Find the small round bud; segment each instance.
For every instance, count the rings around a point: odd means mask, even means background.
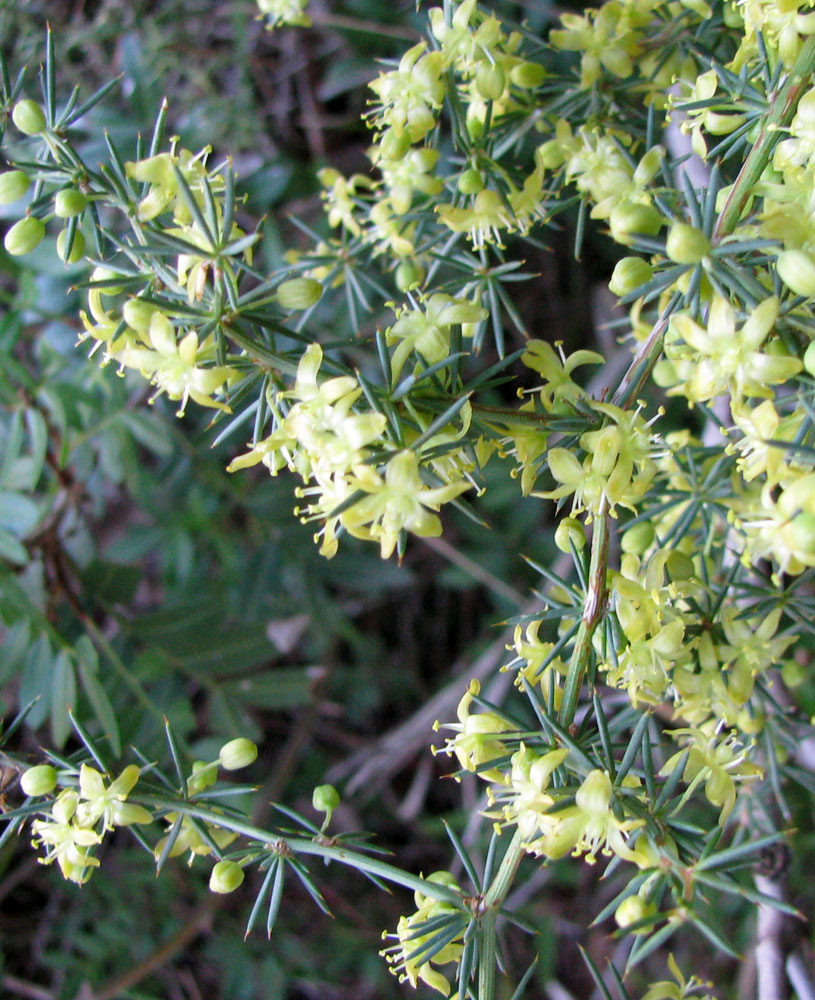
[[[322,287],[319,282],[311,278],[295,278],[284,282],[277,288],[277,298],[280,305],[284,308],[290,310],[305,310],[314,305],[320,298],[322,294]]]
[[[808,554],[815,554],[815,515],[802,512],[793,519],[789,527],[790,541],[794,548]]]
[[[19,131],[27,135],[35,135],[44,131],[46,126],[46,119],[40,106],[32,100],[24,99],[17,102],[12,112],[12,120]]]
[[[462,173],[458,180],[457,185],[459,191],[465,195],[473,195],[479,193],[484,187],[484,181],[480,172],[473,168],[469,168]]]
[[[747,735],[756,735],[764,729],[765,719],[763,713],[757,712],[753,712],[745,708],[740,711],[736,719],[736,727],[743,733]]]
[[[804,367],[810,375],[815,375],[815,341],[812,341],[807,348],[804,354],[803,361]]]
[[[527,89],[539,86],[545,78],[546,74],[545,68],[540,64],[529,62],[523,62],[514,66],[510,72],[510,79],[516,86]]]
[[[623,552],[640,555],[646,551],[653,542],[655,535],[655,530],[653,524],[649,521],[641,521],[626,530],[622,536],[620,544]]]
[[[669,230],[666,242],[666,251],[669,258],[677,263],[690,265],[699,263],[710,251],[710,240],[702,231],[688,224],[676,221]]]
[[[85,208],[87,204],[87,197],[80,191],[73,188],[68,188],[57,192],[54,201],[54,210],[57,217],[62,218],[71,218],[81,213]]]
[[[660,231],[663,221],[657,210],[653,206],[624,202],[612,209],[609,219],[609,226],[612,238],[617,242],[623,245],[628,245],[634,242],[636,234],[654,235]]]
[[[809,254],[800,250],[789,250],[781,253],[778,257],[776,265],[778,274],[784,284],[796,294],[807,298],[815,296],[815,259]]]
[[[556,529],[554,538],[556,547],[562,552],[570,554],[573,546],[576,551],[580,551],[585,547],[586,541],[585,531],[581,522],[572,517],[566,517],[560,521]]]
[[[407,153],[410,148],[411,144],[409,135],[405,132],[398,133],[392,127],[384,132],[379,142],[379,146],[382,155],[386,160],[395,161],[401,160]]]
[[[695,572],[691,558],[680,552],[675,550],[670,553],[667,560],[666,565],[671,580],[676,581],[689,580],[695,576]]]
[[[201,792],[215,784],[217,780],[217,769],[213,764],[209,764],[202,761],[194,761],[192,767],[192,773],[187,780],[187,790],[190,795],[196,794]]]
[[[400,291],[405,292],[421,284],[425,276],[424,268],[414,261],[405,260],[400,263],[395,272],[395,283]]]
[[[615,912],[615,920],[619,927],[624,928],[637,923],[656,914],[656,906],[637,895],[633,895],[628,897],[620,904]],[[647,927],[639,928],[635,933],[647,933]]]
[[[151,323],[154,314],[158,311],[156,307],[138,298],[131,298],[124,305],[122,313],[124,320],[131,329],[141,333],[148,333]]]
[[[789,659],[784,661],[781,667],[781,673],[782,679],[786,687],[792,689],[796,688],[802,685],[807,678],[807,670],[805,666],[793,659]]]
[[[312,804],[315,810],[330,814],[340,804],[340,796],[336,789],[331,785],[325,784],[316,787],[313,792],[312,800]]]
[[[11,227],[4,238],[4,245],[7,252],[14,256],[22,256],[34,250],[42,240],[45,235],[45,224],[40,220],[32,216],[20,220]]]
[[[491,65],[485,65],[477,70],[475,78],[476,89],[481,97],[485,100],[498,100],[503,96],[506,85],[506,78],[503,68],[496,63]]]
[[[632,256],[621,259],[616,265],[608,286],[611,292],[616,295],[622,297],[650,281],[653,276],[653,271],[649,263],[642,258]]]
[[[241,867],[236,862],[229,860],[223,860],[216,863],[212,870],[209,883],[209,887],[212,892],[220,894],[229,894],[238,888],[244,880],[244,873]]]
[[[246,738],[235,738],[222,746],[219,755],[219,759],[221,766],[230,771],[240,769],[250,765],[255,761],[258,755],[258,748],[252,741]]]
[[[22,198],[27,192],[30,186],[30,178],[23,171],[17,170],[9,170],[0,173],[0,205],[8,205]]]
[[[318,786],[313,790],[312,804],[316,810],[326,813],[321,828],[322,832],[327,828],[331,820],[334,809],[339,805],[340,797],[336,789],[331,785],[324,785]]]
[[[66,253],[68,241],[68,230],[64,229],[58,234],[57,241],[57,253],[61,260],[68,264],[74,264],[81,260],[84,254],[85,246],[85,240],[83,234],[78,231],[75,232],[72,246],[71,247],[70,255],[66,257]]]
[[[43,764],[27,769],[23,774],[20,780],[22,790],[28,796],[34,797],[46,795],[55,789],[57,782],[57,776],[54,767],[47,764]]]

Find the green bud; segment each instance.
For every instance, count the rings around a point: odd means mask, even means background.
[[[671,580],[676,581],[689,580],[695,576],[695,572],[691,558],[675,549],[669,554],[666,565]]]
[[[642,258],[632,256],[621,259],[616,265],[608,286],[611,292],[620,297],[624,296],[650,281],[653,276],[653,271],[649,263]]]
[[[586,538],[584,527],[580,521],[572,517],[566,517],[560,521],[556,529],[554,538],[556,547],[562,552],[569,554],[572,550],[571,545],[578,552],[585,548]]]
[[[484,181],[480,172],[473,168],[469,168],[462,173],[458,180],[457,185],[459,191],[465,195],[474,195],[484,189]]]
[[[395,283],[400,291],[405,292],[421,284],[425,276],[425,272],[423,267],[414,261],[405,260],[400,263],[395,272]]]
[[[802,512],[793,519],[790,526],[791,544],[798,550],[808,554],[815,554],[815,515]]]
[[[17,170],[9,170],[0,173],[0,205],[8,205],[22,198],[27,192],[30,186],[30,179],[23,171]]]
[[[743,733],[749,735],[755,735],[761,732],[764,727],[765,719],[763,713],[757,712],[752,712],[745,708],[740,711],[736,720],[736,727]]]
[[[19,131],[27,135],[35,135],[44,131],[46,126],[46,119],[40,106],[32,100],[24,99],[17,102],[12,112],[12,120]]]
[[[802,685],[807,680],[807,670],[805,666],[793,659],[789,659],[784,661],[781,667],[781,674],[783,682],[787,688],[793,689]]]
[[[653,903],[648,902],[638,895],[633,895],[628,897],[620,904],[615,912],[615,920],[619,927],[623,928],[641,921],[656,914],[656,909]],[[648,933],[648,927],[642,927],[633,933]]]
[[[320,298],[322,294],[322,287],[319,282],[311,278],[295,278],[284,282],[277,288],[277,298],[280,305],[284,308],[290,310],[305,310],[314,305]]]
[[[540,64],[529,62],[523,62],[514,66],[510,72],[510,80],[517,86],[523,88],[533,88],[539,86],[543,81],[546,75],[545,68]]]
[[[333,785],[325,784],[316,787],[313,792],[312,800],[312,804],[315,810],[326,813],[330,815],[340,802],[340,797]]]
[[[81,213],[85,208],[87,204],[87,199],[81,191],[73,188],[68,188],[57,192],[54,202],[54,208],[56,216],[60,218],[71,218]]]
[[[223,860],[216,863],[212,870],[209,883],[209,887],[212,892],[220,894],[229,894],[238,888],[244,880],[244,873],[241,867],[236,862],[229,860]]]
[[[248,766],[254,762],[258,755],[257,746],[250,740],[246,738],[235,738],[222,746],[219,755],[219,760],[222,767],[229,771],[237,770]]]
[[[45,226],[41,220],[31,216],[20,220],[11,227],[4,238],[4,245],[7,252],[14,256],[24,255],[34,250],[42,240],[45,235]]]
[[[491,65],[483,65],[477,70],[475,78],[476,89],[481,97],[485,100],[498,100],[503,96],[506,86],[506,76],[503,69],[497,62]]]
[[[641,521],[626,530],[623,535],[620,543],[623,553],[632,553],[636,555],[640,555],[646,551],[653,542],[655,535],[655,530],[651,521]]]
[[[209,764],[202,761],[194,761],[192,767],[192,773],[187,780],[187,785],[188,795],[196,794],[215,784],[217,780],[217,769],[213,764]]]
[[[66,258],[66,253],[68,237],[68,230],[64,229],[58,234],[57,241],[57,253],[61,260],[68,264],[74,264],[81,260],[84,254],[85,246],[85,240],[83,234],[77,230],[74,235],[74,239],[71,248],[70,256]]]
[[[397,133],[393,128],[389,128],[382,136],[379,143],[379,147],[383,156],[386,160],[395,161],[401,160],[406,154],[410,148],[411,144],[409,135],[405,132]]]
[[[23,774],[20,780],[22,790],[28,796],[34,797],[46,795],[55,789],[57,782],[57,776],[54,767],[47,764],[30,767]]]
[[[138,332],[144,333],[148,333],[153,316],[158,311],[156,307],[138,298],[131,298],[124,305],[122,314],[125,321],[130,328]]]
[[[699,263],[709,252],[711,244],[707,236],[700,230],[688,224],[676,221],[669,230],[666,242],[666,251],[669,258],[677,263],[690,265]]]
[[[815,341],[812,341],[807,348],[804,354],[803,361],[804,367],[810,375],[815,375]]]
[[[811,255],[800,250],[789,250],[781,253],[777,260],[777,272],[784,284],[796,294],[807,298],[815,296],[815,260]]]
[[[609,218],[609,225],[612,237],[617,242],[623,245],[628,245],[633,242],[636,234],[656,235],[664,222],[654,206],[625,202],[613,208]]]

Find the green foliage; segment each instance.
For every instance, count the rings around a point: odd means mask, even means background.
[[[212,894],[247,898],[246,933],[285,925],[290,895],[328,913],[351,905],[316,863],[414,891],[415,908],[398,918],[383,954],[401,981],[463,999],[531,995],[536,971],[503,959],[499,940],[535,928],[513,904],[513,890],[542,871],[568,882],[604,868],[611,886],[579,923],[615,921],[620,945],[605,969],[586,951],[587,973],[604,997],[696,997],[711,987],[673,959],[703,941],[715,961],[739,959],[749,906],[800,914],[754,867],[788,840],[804,852],[811,827],[811,684],[815,518],[811,342],[815,331],[812,211],[815,45],[803,5],[624,0],[538,24],[447,1],[425,18],[426,38],[406,47],[370,82],[368,172],[316,171],[324,219],[294,222],[291,235],[252,214],[258,200],[294,194],[294,164],[236,132],[233,150],[264,155],[263,166],[242,179],[208,70],[197,77],[212,134],[171,137],[172,106],[145,84],[162,53],[150,31],[123,40],[133,113],[120,128],[103,129],[115,81],[100,80],[90,96],[62,76],[56,33],[47,29],[38,87],[11,56],[0,65],[4,130],[0,199],[8,208],[0,402],[0,612],[5,650],[1,674],[14,722],[4,737],[10,770],[22,770],[19,736],[46,726],[50,748],[20,779],[25,798],[5,812],[7,845],[25,827],[48,863],[88,893],[107,876],[109,843],[126,826],[168,885],[178,855],[205,859]],[[505,669],[513,689],[498,703],[478,678],[463,684],[451,734],[435,752],[454,761],[470,815],[447,824],[455,868],[385,861],[367,833],[331,833],[346,804],[325,778],[330,743],[371,722],[384,697],[426,699],[437,683],[419,674],[406,686],[400,638],[367,627],[372,608],[384,619],[416,587],[411,553],[421,540],[456,566],[451,585],[486,584],[513,629]],[[616,261],[608,288],[629,311],[619,326],[634,352],[614,374],[619,351],[551,343],[538,319],[539,277],[524,262],[557,221],[572,231],[575,256],[606,234]],[[238,5],[231,34],[240,94],[256,99],[240,57],[261,27],[311,27],[305,3],[262,0],[257,23]],[[218,780],[218,772],[250,767],[281,713],[296,713],[275,775],[260,789]],[[539,579],[531,605],[504,579],[519,544]],[[97,939],[86,933],[62,994],[100,972]],[[347,700],[343,721],[307,756],[324,696]],[[278,988],[288,972],[274,962],[254,965],[257,989]],[[323,16],[324,27],[369,33],[370,24],[358,13]],[[302,756],[298,804],[263,805],[281,797]],[[453,655],[437,640],[419,654],[447,669]],[[104,968],[111,997],[129,988],[128,973]],[[103,29],[84,50],[89,65],[110,40]],[[667,959],[672,979],[655,981],[658,958]],[[181,6],[165,27],[173,37],[184,22]],[[757,957],[760,990],[773,971]],[[554,501],[555,528],[539,531]]]

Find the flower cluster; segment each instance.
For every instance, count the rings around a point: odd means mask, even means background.
[[[346,375],[321,380],[317,377],[324,360],[320,345],[311,345],[302,356],[294,387],[269,401],[277,422],[274,431],[228,467],[232,471],[263,462],[273,475],[285,467],[298,474],[306,485],[298,493],[310,501],[300,513],[304,520],[323,520],[321,553],[331,557],[337,550],[337,533],[342,529],[357,537],[378,541],[384,558],[392,554],[403,530],[425,537],[439,536],[442,525],[435,511],[471,487],[469,481],[461,479],[432,486],[422,482],[420,458],[413,450],[389,448],[380,472],[372,462],[374,442],[380,445],[387,421],[382,413],[356,413],[352,408],[363,392],[354,376]]]
[[[33,845],[44,847],[45,855],[41,860],[44,865],[57,861],[64,878],[82,885],[88,879],[99,862],[90,850],[101,843],[105,834],[116,827],[151,823],[153,815],[142,806],[125,801],[140,777],[140,768],[135,765],[127,766],[118,777],[106,785],[104,776],[90,765],[82,764],[79,773],[78,788],[64,788],[53,801],[43,818],[32,821]],[[39,765],[25,774],[22,779],[23,789],[32,795],[46,795],[56,786],[56,774],[46,775],[44,770],[54,771],[49,765]],[[43,777],[51,777],[51,781],[43,781]]]
[[[462,939],[464,928],[450,936],[450,940],[439,950],[429,947],[430,931],[437,928],[440,922],[447,916],[451,924],[455,924],[459,911],[451,904],[416,891],[414,895],[416,910],[409,916],[401,916],[395,934],[384,933],[383,938],[397,941],[380,952],[386,959],[392,973],[398,977],[400,982],[408,982],[415,988],[420,981],[453,1000],[457,1000],[458,992],[451,997],[451,986],[444,974],[436,967],[459,962],[463,951]],[[448,871],[437,871],[426,877],[428,881],[435,882],[455,890],[459,888],[453,876]]]

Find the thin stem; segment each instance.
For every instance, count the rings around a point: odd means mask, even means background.
[[[594,520],[587,595],[567,674],[559,717],[560,722],[566,729],[573,723],[582,682],[589,665],[592,649],[592,640],[595,629],[604,616],[607,602],[607,581],[610,528],[608,500],[604,497],[600,505],[600,509]]]
[[[411,874],[380,860],[337,845],[328,837],[322,841],[286,836],[257,827],[238,818],[198,804],[194,801],[170,800],[164,796],[145,794],[129,796],[128,800],[143,805],[147,808],[166,810],[183,814],[237,834],[283,856],[287,853],[318,856],[373,875],[435,899],[461,906],[462,897],[459,892],[448,887]]]
[[[524,840],[520,830],[516,829],[499,867],[484,897],[482,907],[484,912],[480,920],[480,945],[478,995],[478,1000],[494,1000],[495,994],[496,962],[496,923],[499,910],[511,887],[519,865],[525,853]]]
[[[713,234],[714,243],[733,231],[771,157],[774,147],[793,118],[799,101],[805,89],[811,82],[809,78],[815,71],[815,36],[809,36],[803,45],[784,85],[774,98],[760,133],[749,153],[719,215]]]

